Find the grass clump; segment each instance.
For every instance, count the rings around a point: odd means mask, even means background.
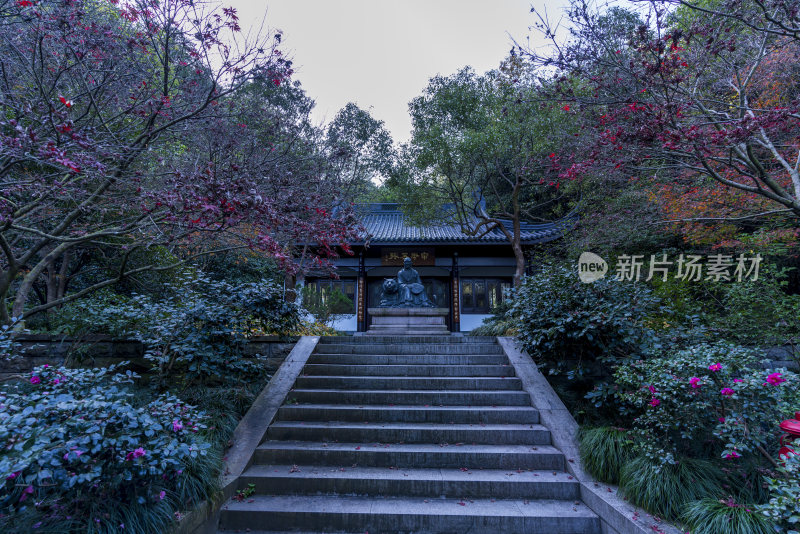
[[[608,483],[618,484],[620,480],[620,474],[623,466],[632,459],[631,442],[625,430],[617,427],[582,428],[579,437],[579,442],[581,458],[587,471],[600,481]]]
[[[731,496],[726,500],[707,498],[691,502],[685,506],[682,518],[692,529],[693,534],[773,534],[777,529],[765,515],[756,510],[756,506],[737,504]]]
[[[644,457],[637,457],[623,467],[620,474],[620,485],[624,494],[632,503],[645,509],[656,516],[671,520],[678,520],[687,503],[724,494],[722,486],[723,482],[719,469],[708,461],[689,458],[681,458],[674,464],[657,462]]]

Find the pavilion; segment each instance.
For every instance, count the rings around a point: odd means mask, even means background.
[[[492,308],[502,301],[504,290],[511,287],[515,266],[513,251],[504,234],[498,228],[478,237],[465,234],[458,224],[441,223],[420,227],[409,225],[398,203],[374,203],[359,206],[360,220],[366,231],[359,241],[350,243],[355,255],[340,257],[334,262],[339,279],[316,276],[311,273],[306,277],[305,285],[321,290],[325,288],[338,288],[352,301],[352,313],[340,315],[334,326],[338,330],[350,332],[365,332],[371,323],[369,308],[378,306],[383,280],[397,275],[405,257],[410,257],[424,284],[429,298],[438,307],[449,308],[448,327],[452,332],[467,332],[480,325]],[[522,224],[522,243],[524,248],[558,239],[574,225],[574,219],[569,217],[558,222]],[[512,221],[503,221],[510,229]]]

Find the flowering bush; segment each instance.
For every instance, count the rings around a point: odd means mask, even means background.
[[[777,423],[791,413],[800,401],[800,377],[795,373],[781,369],[763,370],[750,350],[724,343],[693,346],[685,350],[664,353],[658,357],[618,368],[614,375],[618,388],[617,394],[631,418],[636,447],[648,457],[672,464],[677,453],[698,457],[708,457],[708,447],[721,458],[731,460],[747,455],[760,455],[774,462],[768,451],[777,444]]]
[[[17,522],[20,516],[35,515],[39,522],[82,522],[82,526],[70,527],[79,531],[120,531],[117,505],[167,509],[166,518],[172,517],[166,504],[176,496],[185,470],[207,454],[208,445],[200,435],[204,414],[172,397],[164,394],[144,406],[137,405],[130,386],[137,377],[132,372],[119,373],[117,367],[78,370],[45,366],[34,369],[26,384],[3,389],[0,394],[0,482],[3,486],[0,498],[0,527],[4,520]]]

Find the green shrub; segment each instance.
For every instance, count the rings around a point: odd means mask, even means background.
[[[800,295],[789,295],[786,291],[788,269],[778,269],[771,265],[763,265],[757,281],[730,282],[713,284],[718,292],[720,305],[716,313],[708,318],[709,326],[717,331],[721,337],[742,343],[763,346],[767,344],[779,344],[800,335]]]
[[[119,532],[121,523],[127,524],[126,531],[135,531],[133,524],[146,525],[137,532],[163,531],[172,520],[175,505],[184,506],[189,496],[196,503],[213,489],[206,484],[201,491],[186,492],[186,486],[195,486],[198,466],[204,465],[209,445],[203,436],[205,414],[169,395],[162,395],[143,405],[136,404],[132,384],[137,375],[130,372],[118,373],[116,367],[77,370],[44,366],[35,369],[26,384],[6,387],[0,391],[0,451],[0,480],[4,486],[0,496],[0,525],[4,532],[29,531],[35,524],[26,525],[26,519],[61,532]]]
[[[280,333],[297,329],[300,323],[298,308],[284,300],[282,288],[271,282],[233,284],[199,277],[183,280],[183,291],[171,293],[158,300],[141,294],[115,302],[105,297],[85,302],[82,320],[86,331],[98,330],[118,336],[130,336],[143,342],[146,347],[145,357],[150,360],[158,378],[164,383],[181,379],[188,383],[234,382],[259,375],[264,363],[252,358],[243,358],[243,348],[251,334]]]
[[[783,458],[776,475],[767,479],[770,492],[770,498],[767,504],[759,506],[759,510],[777,524],[786,534],[797,534],[800,529],[800,455],[794,454]]]
[[[502,320],[513,318],[517,323],[517,337],[540,366],[554,372],[571,372],[580,375],[588,363],[598,362],[603,369],[609,370],[632,357],[648,353],[658,343],[648,323],[648,316],[659,311],[659,301],[645,285],[618,281],[611,277],[588,284],[580,281],[575,270],[564,267],[549,267],[532,276],[528,276],[512,295],[513,300]]]
[[[582,428],[579,437],[580,454],[584,466],[590,474],[600,481],[615,484],[619,483],[621,468],[632,459],[631,441],[624,429],[612,427],[600,427],[598,428]]]
[[[680,458],[674,463],[664,463],[643,457],[637,457],[622,468],[620,476],[620,487],[625,496],[634,504],[642,507],[654,515],[671,520],[678,519],[685,505],[690,502],[706,498],[713,498],[724,493],[722,486],[723,478],[719,468],[707,461],[689,458]]]
[[[738,504],[730,497],[725,500],[709,498],[687,503],[681,518],[692,528],[692,534],[773,534],[777,531],[774,526],[766,516],[756,510],[756,506]]]
[[[667,305],[669,319],[677,324],[690,320],[702,323],[714,339],[724,339],[743,344],[760,346],[781,344],[800,335],[800,295],[792,295],[786,292],[789,268],[780,269],[770,264],[761,264],[758,280],[728,281],[689,281],[670,277],[665,281],[655,277],[651,282],[656,295]]]
[[[516,334],[519,325],[517,317],[512,314],[511,309],[511,305],[515,292],[513,289],[506,290],[505,299],[492,310],[492,316],[484,320],[482,325],[470,331],[469,335],[474,336],[512,336]]]

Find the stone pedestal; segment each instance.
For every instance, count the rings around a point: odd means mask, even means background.
[[[449,308],[369,308],[369,313],[372,318],[372,323],[365,335],[450,335],[446,324],[445,319],[449,313]]]

